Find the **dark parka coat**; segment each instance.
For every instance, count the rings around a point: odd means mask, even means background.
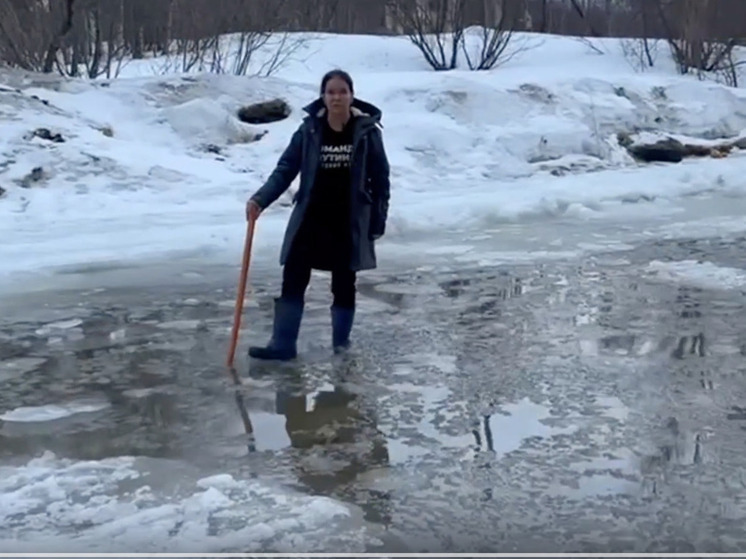
[[[382,114],[378,107],[354,98],[351,111],[353,119],[353,152],[350,173],[351,182],[350,215],[352,248],[349,260],[349,269],[355,271],[372,269],[377,266],[374,241],[384,234],[388,212],[390,192],[389,166],[382,139],[380,121]],[[314,184],[320,158],[321,138],[326,109],[321,98],[303,108],[308,114],[294,134],[289,144],[280,158],[275,169],[265,183],[252,197],[262,209],[266,208],[284,193],[299,173],[301,177],[299,189],[293,200],[294,205],[285,234],[280,259],[281,266],[285,264],[294,240],[304,219]]]

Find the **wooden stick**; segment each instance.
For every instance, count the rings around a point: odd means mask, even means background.
[[[243,256],[235,308],[233,326],[230,345],[228,353],[227,364],[228,368],[233,368],[233,366],[240,328],[249,269],[252,249],[255,224],[254,220],[248,220]]]

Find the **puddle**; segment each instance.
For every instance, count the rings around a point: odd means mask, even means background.
[[[566,434],[571,434],[576,431],[576,427],[557,428],[546,425],[543,421],[551,417],[550,409],[544,406],[533,402],[526,397],[517,403],[503,405],[502,409],[506,414],[493,414],[485,418],[483,429],[486,447],[500,458],[511,452],[518,450],[528,438],[550,438],[557,435]]]
[[[289,448],[308,448],[355,440],[354,425],[361,417],[360,411],[352,404],[358,395],[326,382],[314,391],[294,390],[290,387],[274,386],[265,381],[266,387],[259,381],[249,395],[237,398],[238,409],[240,418],[235,418],[223,432],[228,436],[237,436],[249,433],[253,451],[277,451]]]

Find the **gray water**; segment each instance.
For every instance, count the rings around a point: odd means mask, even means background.
[[[266,341],[271,323],[271,302],[278,286],[278,271],[271,262],[254,267],[235,376],[224,367],[235,289],[236,267],[194,268],[126,272],[148,284],[20,293],[5,301],[0,324],[0,411],[67,401],[106,402],[104,409],[59,420],[33,423],[0,422],[0,464],[19,465],[47,450],[73,460],[98,460],[119,456],[137,456],[179,465],[204,476],[227,472],[239,479],[263,480],[312,495],[327,495],[360,511],[359,521],[378,534],[368,549],[388,551],[521,552],[734,552],[746,545],[746,485],[742,465],[746,442],[744,294],[738,290],[710,290],[660,282],[644,270],[650,260],[699,259],[725,266],[742,266],[746,240],[727,237],[638,240],[613,250],[509,264],[455,263],[446,251],[428,266],[392,267],[361,276],[353,352],[346,356],[331,356],[326,276],[314,276],[302,329],[299,362],[282,365],[247,363],[246,344]],[[174,481],[165,474],[150,484],[165,492]],[[148,551],[148,543],[133,541],[131,551]]]

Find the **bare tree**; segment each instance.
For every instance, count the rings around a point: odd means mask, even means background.
[[[65,38],[72,29],[74,13],[73,9],[75,4],[75,0],[64,0],[64,11],[60,20],[59,31],[53,36],[46,53],[44,64],[42,71],[45,73],[51,73],[54,69],[58,52]]]
[[[316,0],[312,2],[308,0],[297,0],[290,2],[285,2],[289,16],[288,27],[294,30],[305,31],[332,31],[336,29],[337,17],[340,6],[340,0]]]
[[[463,38],[464,28],[463,14],[465,0],[388,0],[387,6],[398,30],[406,34],[410,40],[420,51],[430,66],[435,70],[448,70],[457,68],[459,48]]]
[[[570,0],[570,4],[572,8],[586,25],[591,36],[596,37],[604,36],[595,25],[589,16],[589,6],[581,0]]]
[[[93,79],[105,74],[107,78],[116,77],[123,66],[125,59],[130,53],[123,39],[124,6],[122,0],[80,0],[73,18],[73,28],[61,44],[55,63],[60,74],[75,77],[83,75]]]

